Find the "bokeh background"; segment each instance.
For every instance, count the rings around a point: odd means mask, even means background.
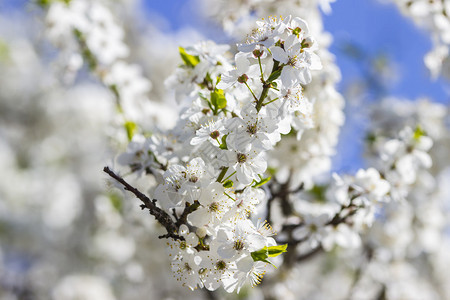
[[[125,147],[126,136],[118,131],[113,96],[85,68],[74,78],[64,79],[58,67],[58,50],[49,44],[44,34],[43,11],[29,0],[0,0],[0,299],[69,299],[73,290],[87,290],[82,299],[180,299],[185,291],[174,289],[164,252],[155,238],[159,229],[131,197],[125,198],[116,190],[110,187],[101,171],[104,165],[113,163],[115,155]],[[323,16],[325,30],[331,33],[334,40],[330,47],[343,76],[338,88],[346,100],[346,122],[341,132],[336,154],[333,158],[333,171],[352,173],[364,165],[363,148],[370,106],[386,96],[410,99],[425,98],[450,106],[450,87],[447,79],[431,79],[422,58],[433,47],[429,34],[404,17],[393,3],[373,0],[339,0],[332,4],[332,12]],[[213,21],[208,19],[200,2],[195,0],[149,1],[123,0],[115,12],[127,33],[127,40],[132,49],[130,60],[141,65],[144,73],[153,83],[150,97],[159,101],[165,99],[174,105],[172,92],[166,90],[163,83],[179,63],[178,45],[187,46],[206,38],[219,42],[235,42]],[[161,112],[160,118],[170,126],[175,120]],[[191,293],[187,298],[198,299],[200,293]]]

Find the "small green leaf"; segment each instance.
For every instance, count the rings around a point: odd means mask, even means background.
[[[282,253],[287,252],[287,250],[288,244],[283,244],[285,245],[280,245],[268,247],[265,247],[262,249],[267,248],[269,258],[270,257],[275,257],[281,254]]]
[[[271,264],[271,262],[267,260],[268,256],[267,251],[264,249],[262,249],[257,251],[251,252],[251,256],[254,262],[255,261],[262,261]]]
[[[187,53],[183,47],[179,47],[179,52],[182,59],[185,64],[190,67],[193,68],[200,62],[199,56],[194,56]]]
[[[220,146],[218,147],[221,149],[225,150],[229,149],[227,147],[226,139],[228,135],[229,134],[225,135],[224,135],[221,140],[222,142]]]
[[[222,109],[226,107],[227,103],[223,90],[219,89],[215,89],[215,91],[211,93],[211,101],[212,105],[218,109]]]
[[[370,132],[366,135],[365,140],[369,145],[371,145],[376,141],[377,137],[374,132]]]
[[[275,257],[281,254],[282,253],[287,252],[287,244],[283,244],[285,245],[280,245],[268,247],[265,247],[257,251],[251,252],[251,256],[254,261],[262,261],[274,265],[269,261],[266,259],[270,257]]]
[[[122,199],[118,194],[114,193],[110,193],[108,196],[111,204],[114,208],[115,209],[119,212],[121,212],[122,208]]]
[[[276,174],[277,170],[276,168],[268,166],[270,167],[267,168],[267,172],[272,175]]]
[[[314,196],[315,198],[314,200],[322,203],[326,202],[326,192],[328,188],[328,186],[326,185],[314,185],[308,192]]]
[[[129,141],[131,141],[133,137],[137,130],[137,126],[134,122],[128,121],[126,121],[124,125],[125,128],[127,133],[127,138],[128,136]]]
[[[279,77],[280,77],[282,69],[279,69],[271,73],[268,79],[267,78],[267,82],[271,82],[275,80]]]
[[[228,180],[224,182],[223,185],[225,188],[229,188],[233,187],[234,183],[232,182],[234,181]]]
[[[10,56],[10,51],[7,43],[2,40],[0,40],[0,62],[5,62],[9,60]]]
[[[255,183],[252,187],[256,188],[261,186],[265,184],[270,181],[271,177],[272,176],[270,176],[266,178],[262,178],[260,175],[261,180],[259,182],[255,182]]]

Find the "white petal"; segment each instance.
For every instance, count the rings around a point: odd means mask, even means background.
[[[285,51],[281,48],[276,46],[277,47],[272,47],[271,50],[273,58],[277,61],[284,64],[288,62],[289,60],[289,58]]]

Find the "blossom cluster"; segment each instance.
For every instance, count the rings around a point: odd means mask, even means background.
[[[118,162],[140,175],[148,174],[156,178],[157,184],[152,190],[153,197],[172,220],[177,231],[175,237],[171,231],[166,234],[175,279],[193,290],[200,286],[212,291],[223,285],[227,292],[239,291],[247,280],[253,285],[259,284],[266,270],[269,257],[275,257],[285,251],[287,244],[305,246],[311,250],[323,249],[330,251],[336,246],[356,249],[361,243],[359,233],[365,225],[371,226],[377,205],[389,201],[390,184],[374,169],[360,170],[355,176],[337,177],[327,192],[327,204],[321,207],[305,208],[293,191],[289,197],[295,208],[274,221],[281,231],[280,238],[274,239],[275,232],[264,217],[270,218],[271,203],[286,189],[295,187],[302,191],[307,181],[303,178],[296,178],[297,184],[290,179],[284,184],[275,178],[271,181],[267,160],[269,154],[282,151],[283,139],[294,139],[301,145],[304,130],[313,127],[314,105],[302,92],[312,80],[312,71],[323,67],[317,53],[317,43],[310,35],[307,23],[302,19],[289,17],[285,19],[272,17],[259,22],[245,43],[239,44],[233,63],[227,60],[225,52],[228,47],[209,42],[179,50],[183,63],[167,81],[168,85],[175,88],[178,101],[186,105],[175,128],[167,133],[154,133],[149,139],[136,134],[125,153],[119,155]],[[293,220],[291,214],[298,215]]]
[[[329,14],[331,1],[326,0],[322,1],[315,0],[301,1],[244,1],[238,0],[225,2],[212,0],[203,2],[206,14],[223,26],[224,30],[240,38],[245,33],[249,31],[257,19],[271,14],[280,15],[292,14],[300,17],[310,24],[311,33],[315,38],[318,48],[316,52],[320,59],[323,68],[316,70],[312,70],[312,82],[303,88],[304,97],[310,100],[312,112],[309,124],[298,124],[303,129],[297,131],[297,136],[290,135],[282,139],[277,146],[277,151],[269,152],[269,163],[278,171],[274,174],[279,182],[286,182],[290,176],[290,186],[295,190],[302,182],[307,189],[312,188],[315,182],[324,176],[328,176],[331,168],[331,158],[336,152],[336,147],[341,127],[344,123],[344,98],[337,89],[337,84],[341,78],[340,70],[336,64],[334,56],[328,49],[333,39],[329,33],[324,31],[321,10]]]
[[[46,8],[46,35],[51,42],[61,50],[59,60],[63,67],[63,75],[66,81],[73,81],[77,73],[85,63],[90,70],[112,93],[115,97],[117,106],[122,115],[121,123],[126,127],[128,135],[131,138],[136,122],[147,127],[146,120],[150,117],[154,119],[158,117],[154,110],[164,109],[156,103],[148,101],[148,93],[152,87],[152,83],[143,74],[141,66],[127,62],[126,60],[130,53],[130,48],[124,43],[125,33],[108,6],[100,1],[72,0],[70,1],[51,1]],[[147,117],[143,118],[143,111]]]
[[[432,77],[436,78],[441,74],[448,78],[450,77],[450,20],[449,16],[450,10],[450,1],[446,0],[438,1],[417,0],[413,1],[407,0],[393,0],[403,13],[412,19],[416,23],[430,32],[434,46],[434,48],[425,56],[424,60],[431,73]]]
[[[222,55],[227,48],[210,42],[188,49],[179,49],[184,64],[168,82],[177,84],[185,99],[192,103],[182,113],[176,128],[169,135],[159,138],[155,135],[141,143],[134,141],[127,152],[120,157],[119,161],[150,173],[159,172],[161,178],[153,196],[167,212],[174,211],[182,239],[169,243],[173,259],[172,265],[176,279],[193,289],[198,285],[214,291],[222,284],[227,291],[238,290],[248,280],[253,284],[258,284],[265,271],[268,257],[277,255],[284,251],[283,246],[277,246],[270,225],[262,221],[256,226],[248,217],[257,215],[256,208],[265,198],[265,193],[260,187],[268,180],[264,174],[267,168],[266,152],[274,147],[284,133],[301,130],[311,122],[311,103],[303,96],[302,87],[311,81],[311,69],[321,68],[320,61],[315,53],[316,45],[309,33],[308,25],[301,19],[289,17],[285,19],[272,18],[260,21],[247,42],[239,45],[234,64],[230,64]]]

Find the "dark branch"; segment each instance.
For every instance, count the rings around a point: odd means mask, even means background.
[[[185,208],[183,211],[181,215],[177,220],[176,225],[178,229],[182,224],[186,224],[187,222],[187,216],[192,212],[196,210],[200,205],[197,200],[192,205],[186,202]]]
[[[157,221],[167,230],[167,234],[161,236],[158,238],[171,238],[175,239],[184,240],[182,236],[177,235],[177,231],[178,227],[174,222],[170,215],[160,208],[156,206],[156,200],[152,200],[135,188],[129,184],[121,177],[117,175],[107,167],[104,167],[103,171],[113,178],[117,181],[124,186],[124,188],[132,193],[139,199],[144,203],[141,206],[142,209],[146,208],[149,209],[150,214],[154,216]]]
[[[316,248],[307,253],[300,255],[297,258],[297,262],[303,261],[313,257],[317,254],[321,252],[322,252],[323,248],[320,246]]]

